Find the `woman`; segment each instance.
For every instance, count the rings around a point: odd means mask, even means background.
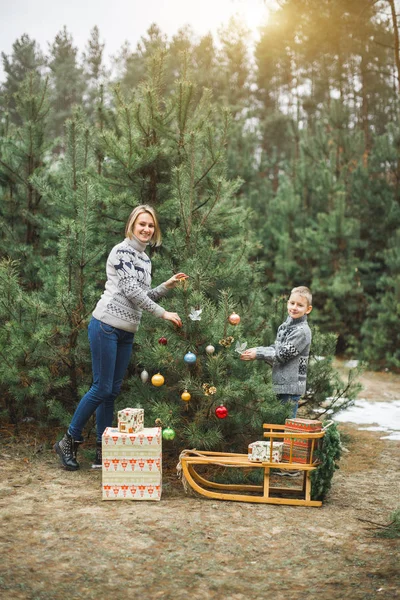
[[[119,392],[130,359],[135,332],[139,327],[142,311],[145,310],[160,318],[170,321],[179,328],[183,325],[178,314],[164,310],[157,302],[161,298],[181,280],[188,277],[183,273],[178,273],[156,288],[151,289],[151,262],[145,251],[147,243],[158,247],[161,243],[161,234],[156,214],[153,208],[147,205],[140,205],[133,210],[126,225],[125,239],[111,250],[106,266],[107,278],[104,291],[93,313],[88,329],[88,334],[92,358],[93,381],[91,387],[78,404],[69,427],[63,438],[53,446],[64,467],[68,470],[78,470],[79,466],[76,457],[79,444],[83,442],[82,431],[92,414],[96,411],[96,426],[97,432],[96,457],[93,467],[101,467],[101,439],[105,428],[112,425],[115,399]]]

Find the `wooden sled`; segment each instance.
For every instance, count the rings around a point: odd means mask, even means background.
[[[309,432],[303,433],[287,432],[284,425],[264,424],[264,437],[270,441],[270,460],[266,462],[251,462],[246,454],[226,453],[206,451],[186,450],[181,453],[180,460],[180,467],[185,481],[198,493],[212,499],[285,505],[320,507],[323,501],[311,500],[311,472],[317,468],[318,463],[313,456],[318,440],[324,436],[324,431],[313,433]],[[205,475],[198,473],[197,468],[207,466],[207,472],[212,471],[214,467],[250,469],[263,469],[263,485],[220,483],[207,479]],[[284,440],[286,445],[285,462],[272,462],[273,444]],[[275,471],[285,469],[292,471],[300,471],[300,476],[295,478],[273,476]],[[283,480],[296,480],[300,484],[291,489],[283,487]],[[301,456],[301,462],[296,461],[299,455],[298,450],[300,444],[303,449]]]

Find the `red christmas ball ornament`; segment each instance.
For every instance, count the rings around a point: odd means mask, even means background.
[[[160,339],[159,337],[158,343],[161,345],[167,345],[168,341],[166,337],[161,337]]]
[[[228,318],[229,323],[235,326],[239,324],[241,319],[239,315],[233,312]]]
[[[225,419],[228,415],[228,411],[226,407],[222,404],[216,408],[215,411],[215,415],[220,419]]]

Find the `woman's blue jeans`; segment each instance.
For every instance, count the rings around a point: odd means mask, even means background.
[[[302,395],[281,394],[277,394],[277,396],[280,401],[283,405],[285,405],[289,402],[292,406],[292,411],[291,418],[295,418],[297,414],[298,407],[298,403],[301,396]]]
[[[90,389],[81,399],[76,409],[68,430],[75,441],[82,441],[82,430],[93,413],[96,412],[96,419],[97,441],[100,442],[105,428],[112,425],[114,410],[114,402],[120,390],[122,382],[128,366],[132,350],[134,334],[108,325],[92,317],[88,327],[88,334],[92,359],[93,382]]]

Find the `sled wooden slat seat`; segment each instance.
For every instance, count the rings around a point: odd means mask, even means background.
[[[264,436],[270,443],[270,460],[265,462],[253,462],[249,460],[247,454],[215,452],[209,451],[185,450],[181,453],[180,465],[185,481],[198,493],[212,499],[284,505],[320,507],[323,501],[311,500],[311,473],[319,466],[314,456],[317,443],[324,435],[325,431],[300,433],[286,431],[285,425],[264,424]],[[218,468],[241,468],[248,472],[252,469],[263,469],[263,485],[241,484],[230,484],[213,481],[208,478],[208,474],[214,470],[218,472]],[[285,462],[272,462],[273,444],[282,441],[286,444]],[[274,470],[300,471],[300,476],[295,478],[290,477],[274,476]],[[296,461],[296,445],[300,442],[307,446],[307,452],[303,453],[301,462]],[[301,486],[283,487],[283,480],[297,482]],[[198,472],[199,467],[206,467],[207,475]]]

